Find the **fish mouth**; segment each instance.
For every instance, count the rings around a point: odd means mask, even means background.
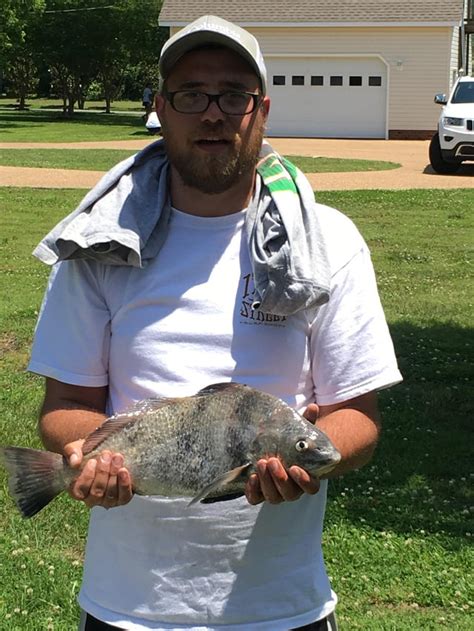
[[[318,467],[316,473],[316,477],[320,477],[325,474],[328,473],[334,469],[338,463],[333,461],[328,461],[328,463]]]
[[[322,457],[318,463],[317,468],[316,475],[319,477],[331,471],[338,465],[341,460],[341,454],[338,452],[332,452],[329,454],[322,454]]]

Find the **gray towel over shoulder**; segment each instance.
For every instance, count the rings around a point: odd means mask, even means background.
[[[276,315],[287,316],[306,308],[323,304],[329,300],[330,278],[326,248],[312,189],[303,174],[293,165],[273,151],[269,144],[264,141],[257,169],[258,176],[254,194],[246,214],[246,231],[256,290],[254,307]],[[63,260],[82,258],[94,259],[109,265],[128,265],[143,268],[159,251],[167,235],[171,206],[168,187],[169,167],[163,140],[159,140],[113,167],[84,198],[76,209],[51,230],[32,253],[44,263],[51,265]]]

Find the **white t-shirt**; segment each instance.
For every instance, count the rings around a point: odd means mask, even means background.
[[[109,386],[109,412],[120,412],[143,397],[191,395],[208,384],[226,381],[242,382],[278,396],[302,412],[308,403],[332,404],[396,383],[401,379],[378,295],[369,251],[352,222],[336,210],[318,206],[329,252],[332,277],[331,299],[327,305],[285,318],[251,310],[253,283],[244,230],[245,212],[217,218],[195,217],[175,210],[172,214],[169,234],[158,256],[144,269],[108,266],[85,260],[64,262],[54,267],[38,323],[29,370],[66,382],[84,386]],[[336,600],[327,577],[320,547],[327,485],[324,481],[319,493],[288,504],[250,506],[245,499],[187,507],[189,499],[135,496],[127,506],[108,511],[98,507],[92,510],[80,604],[87,611],[110,624],[133,630],[286,631],[326,616],[335,608]]]

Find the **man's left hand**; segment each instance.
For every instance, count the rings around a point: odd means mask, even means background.
[[[317,493],[320,485],[319,480],[312,477],[303,469],[297,466],[293,466],[287,471],[280,460],[274,456],[267,459],[262,459],[257,462],[257,472],[251,475],[246,485],[245,494],[249,503],[253,505],[266,501],[272,504],[277,504],[287,501],[295,501],[305,493],[313,495]],[[314,423],[318,416],[318,405],[310,404],[305,411],[304,417]]]

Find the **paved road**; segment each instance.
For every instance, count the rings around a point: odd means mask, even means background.
[[[401,163],[401,168],[389,171],[306,174],[315,190],[386,189],[434,188],[474,188],[474,163],[464,164],[458,174],[449,176],[438,175],[429,167],[428,154],[429,141],[343,140],[333,139],[299,139],[273,138],[271,143],[277,151],[286,155],[296,155],[383,160]],[[90,188],[101,178],[103,172],[56,169],[44,169],[0,166],[0,185],[51,188]],[[77,143],[36,143],[32,144],[14,143],[0,143],[0,149],[17,148],[43,148],[122,149],[139,150],[155,139],[144,140]]]

